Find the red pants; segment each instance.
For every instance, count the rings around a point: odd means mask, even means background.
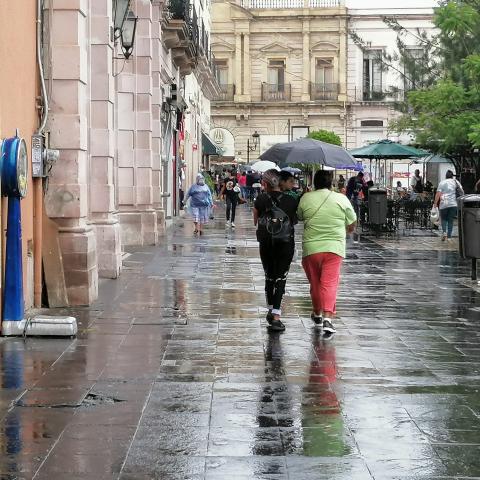
[[[343,258],[333,253],[328,252],[314,254],[303,258],[302,263],[305,272],[310,284],[310,291],[313,307],[315,313],[330,313],[334,314],[336,310],[336,298],[340,275],[340,271]]]

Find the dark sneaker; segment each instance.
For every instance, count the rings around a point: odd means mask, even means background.
[[[273,319],[274,321],[274,316],[272,312],[270,311],[272,310],[269,310],[266,316],[266,320],[271,326]]]
[[[269,330],[274,331],[285,331],[285,325],[280,321],[282,320],[272,320],[271,324],[269,326]]]
[[[317,316],[313,311],[311,314],[311,320],[317,325],[322,325],[323,319],[323,317],[321,315]]]
[[[327,319],[323,319],[323,337],[324,339],[328,339],[332,338],[336,331],[331,321]]]

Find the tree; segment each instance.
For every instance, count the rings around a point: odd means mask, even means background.
[[[309,138],[336,145],[340,146],[342,145],[341,138],[336,134],[332,131],[322,130],[316,130],[318,131],[313,131],[308,134],[306,138]]]
[[[439,52],[442,75],[434,84],[423,89],[409,92],[406,101],[406,107],[402,116],[391,124],[391,128],[397,131],[412,133],[420,146],[450,158],[459,172],[473,170],[477,178],[480,177],[480,163],[477,149],[480,147],[480,0],[446,1],[435,11],[434,22],[438,29]]]

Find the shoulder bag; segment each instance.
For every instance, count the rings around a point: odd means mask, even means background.
[[[311,221],[317,214],[326,202],[332,193],[332,191],[331,190],[324,200],[316,210],[312,216],[310,217],[309,221]],[[308,227],[309,225],[308,221],[305,221],[304,224],[305,227]]]

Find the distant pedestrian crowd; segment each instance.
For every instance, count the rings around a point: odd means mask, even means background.
[[[324,338],[331,338],[336,331],[333,322],[336,311],[336,302],[342,262],[346,255],[346,236],[354,231],[359,213],[359,203],[368,199],[369,191],[373,186],[373,181],[365,181],[363,171],[346,180],[341,174],[335,182],[331,171],[318,170],[313,179],[314,192],[301,183],[289,171],[279,171],[272,169],[262,174],[250,171],[239,173],[226,170],[222,173],[198,174],[196,183],[188,190],[186,197],[187,206],[194,222],[194,235],[203,235],[203,225],[209,221],[214,205],[213,193],[218,199],[225,201],[226,228],[234,229],[237,205],[246,203],[252,207],[260,256],[265,275],[266,319],[269,330],[280,332],[286,328],[282,320],[282,303],[288,275],[295,251],[295,224],[303,221],[302,256],[302,265],[309,283],[312,305],[311,320],[320,327]],[[434,196],[434,208],[438,208],[443,240],[451,238],[457,207],[457,198],[464,193],[462,187],[449,169],[444,181],[440,182]],[[417,169],[410,182],[410,189],[405,189],[399,181],[391,195],[401,198],[430,195],[434,194],[433,184],[425,181]],[[475,188],[480,191],[480,180]],[[210,187],[206,183],[205,176],[209,179]]]

